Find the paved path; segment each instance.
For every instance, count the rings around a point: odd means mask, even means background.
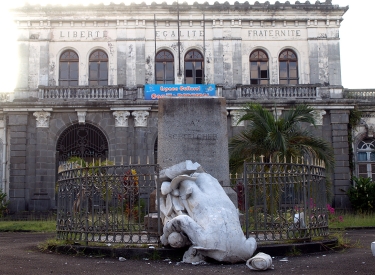
[[[209,264],[196,266],[167,261],[135,260],[128,260],[121,262],[117,259],[110,258],[64,255],[52,253],[42,253],[38,251],[37,244],[49,238],[53,238],[53,234],[27,233],[8,233],[0,232],[0,275],[23,274],[64,274],[68,275],[83,274],[95,275],[126,274],[136,275],[141,274],[173,275],[198,274],[273,274],[311,274],[348,275],[358,274],[375,275],[375,258],[372,254],[370,248],[371,241],[375,241],[375,229],[349,230],[344,234],[351,242],[354,247],[338,252],[328,251],[285,258],[276,256],[273,260],[275,269],[262,272],[254,272],[247,268],[245,264],[224,265],[220,264]]]

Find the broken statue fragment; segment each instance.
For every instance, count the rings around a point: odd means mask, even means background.
[[[190,247],[185,253],[183,261],[191,263],[200,261],[207,257],[217,260],[231,263],[245,261],[251,257],[256,249],[257,245],[253,237],[246,239],[242,230],[239,219],[238,212],[235,206],[226,194],[219,182],[213,177],[203,171],[199,164],[186,161],[187,162],[178,164],[167,169],[174,178],[170,178],[164,181],[161,186],[161,198],[160,203],[161,215],[164,226],[161,238],[162,244],[166,246],[169,245],[176,248],[186,247]],[[192,174],[185,174],[188,170]]]

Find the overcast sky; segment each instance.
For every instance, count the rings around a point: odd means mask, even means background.
[[[340,34],[342,81],[344,87],[353,89],[358,88],[375,88],[375,71],[373,68],[375,61],[374,47],[372,44],[375,40],[374,30],[375,24],[374,18],[375,4],[375,0],[332,0],[332,3],[342,6],[349,5],[349,9],[344,16],[344,20],[340,29]],[[15,42],[14,29],[11,27],[9,15],[7,11],[10,7],[19,6],[27,2],[31,4],[58,4],[65,5],[83,3],[83,4],[94,3],[101,3],[108,4],[111,2],[116,3],[143,2],[150,3],[155,2],[159,3],[163,2],[172,3],[177,0],[126,0],[124,1],[114,0],[29,0],[0,0],[0,22],[1,40],[0,47],[2,55],[2,62],[7,65],[0,66],[0,91],[3,92],[11,91],[14,87],[15,83],[15,76],[17,69],[14,65],[14,61],[17,56]],[[202,3],[207,2],[213,4],[216,0],[194,0],[185,2],[191,3],[198,2]],[[249,0],[250,5],[254,3],[254,0]],[[291,4],[295,3],[295,0],[290,0]],[[315,3],[315,0],[310,0],[310,3]],[[261,4],[266,1],[258,0]],[[228,0],[231,4],[235,0]],[[270,4],[277,2],[270,0]],[[298,0],[302,3],[306,0]],[[286,1],[278,0],[282,3]],[[219,1],[218,2],[223,3],[226,1]],[[240,3],[246,2],[239,0]],[[181,3],[186,1],[180,0]]]

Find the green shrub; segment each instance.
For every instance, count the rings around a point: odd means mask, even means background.
[[[365,212],[373,212],[375,209],[375,184],[371,178],[353,177],[354,185],[348,190],[348,194],[352,207],[355,211],[364,213]]]
[[[3,217],[5,213],[7,210],[7,209],[9,202],[10,201],[6,200],[6,195],[7,197],[6,193],[3,192],[1,188],[0,190],[0,217]]]

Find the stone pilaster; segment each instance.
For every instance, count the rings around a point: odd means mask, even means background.
[[[13,113],[9,115],[9,123],[8,125],[10,150],[9,167],[10,171],[9,178],[9,189],[10,211],[23,211],[28,210],[27,202],[29,195],[29,189],[27,185],[27,163],[26,159],[27,155],[27,135],[28,115],[25,113]]]
[[[332,145],[334,150],[335,162],[335,166],[333,174],[333,181],[334,187],[333,191],[334,197],[334,207],[340,209],[349,208],[349,200],[346,194],[347,191],[350,186],[349,152],[348,135],[349,110],[330,110],[331,123],[332,135]]]

